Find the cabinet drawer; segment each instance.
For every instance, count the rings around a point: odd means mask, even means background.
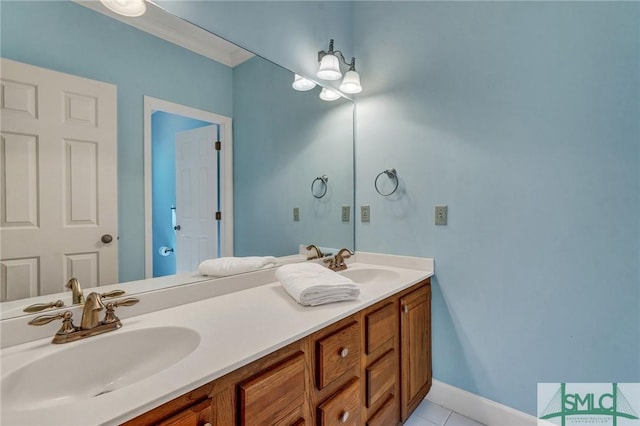
[[[393,396],[390,396],[379,410],[367,421],[366,426],[388,426],[397,425],[399,420],[397,405],[395,401]]]
[[[360,383],[358,379],[354,379],[340,391],[318,406],[318,417],[320,426],[360,426]]]
[[[295,410],[286,415],[280,420],[273,424],[273,426],[304,426],[305,424],[304,415],[302,406],[293,409]]]
[[[351,369],[359,364],[360,358],[360,328],[359,323],[354,322],[328,336],[317,341],[316,346],[316,374],[318,389],[322,389]]]
[[[304,355],[301,351],[260,374],[238,385],[239,391],[240,425],[275,424],[287,413],[302,405],[304,401]]]
[[[202,426],[211,422],[211,406],[212,402],[211,399],[207,399],[188,408],[173,416],[158,423],[157,426]]]
[[[390,350],[378,360],[370,366],[366,368],[366,387],[367,391],[366,398],[367,407],[371,407],[393,393],[394,386],[397,376],[397,364],[394,350]]]
[[[365,316],[366,332],[366,353],[371,354],[377,349],[389,340],[393,338],[397,332],[396,319],[396,311],[394,303],[388,303],[388,304]]]

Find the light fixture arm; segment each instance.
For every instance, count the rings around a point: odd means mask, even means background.
[[[328,51],[322,50],[318,52],[318,62],[321,62],[322,58],[328,54],[333,55],[337,57],[341,60],[343,64],[350,68],[349,70],[355,71],[355,57],[352,58],[350,63],[346,61],[345,57],[342,52],[338,50],[334,50],[334,39],[330,39],[329,47]]]

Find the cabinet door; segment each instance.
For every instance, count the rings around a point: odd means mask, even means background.
[[[401,349],[401,413],[402,421],[406,420],[411,413],[426,395],[431,385],[431,288],[428,284],[419,288],[400,299]]]

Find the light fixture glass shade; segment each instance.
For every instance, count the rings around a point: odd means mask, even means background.
[[[318,78],[325,80],[337,80],[341,78],[342,74],[340,70],[340,65],[338,57],[332,54],[326,54],[321,60],[319,69],[317,73]]]
[[[129,17],[135,17],[143,15],[146,11],[146,5],[145,0],[100,0],[103,5],[112,11],[121,15]]]
[[[301,76],[297,74],[295,74],[294,81],[292,84],[292,86],[295,90],[300,91],[307,91],[313,89],[316,85],[316,83]]]
[[[319,96],[321,100],[328,101],[334,101],[340,98],[341,96],[339,93],[333,90],[325,88],[322,88],[322,89]]]
[[[359,93],[363,90],[360,81],[360,77],[358,72],[354,70],[350,70],[345,73],[344,78],[339,88],[342,91],[349,94],[354,94]]]

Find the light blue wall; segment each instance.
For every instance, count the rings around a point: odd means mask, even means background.
[[[0,2],[1,27],[0,52],[3,57],[118,85],[118,169],[119,273],[120,282],[141,279],[144,275],[144,198],[143,175],[143,96],[147,95],[228,116],[232,114],[232,73],[231,69],[71,2],[63,1],[4,1]]]
[[[266,255],[283,256],[298,252],[299,245],[314,243],[320,246],[354,248],[353,221],[342,223],[340,213],[341,205],[353,206],[353,103],[343,99],[327,103],[318,98],[320,87],[308,92],[299,92],[291,89],[294,74],[262,58],[255,57],[234,68],[234,248],[235,255]],[[321,200],[311,195],[311,184],[315,177],[327,174],[329,178],[327,193]],[[293,222],[293,207],[300,207],[300,221]]]
[[[435,378],[535,415],[537,382],[640,382],[640,107],[640,3],[598,2],[356,2],[354,6],[354,43],[365,90],[357,100],[357,204],[371,204],[371,223],[357,226],[357,250],[435,257],[436,265],[433,305],[433,365]],[[374,192],[372,182],[379,170],[396,166],[401,180],[403,195],[385,200]],[[435,204],[449,205],[449,226],[433,226]]]
[[[175,251],[167,256],[161,256],[159,250],[162,246],[176,249],[176,234],[173,228],[172,212],[171,207],[176,205],[176,172],[175,145],[176,133],[211,125],[211,123],[161,111],[156,111],[152,115],[152,178],[153,210],[152,214],[153,244],[153,277],[172,275],[176,273],[176,260]]]

